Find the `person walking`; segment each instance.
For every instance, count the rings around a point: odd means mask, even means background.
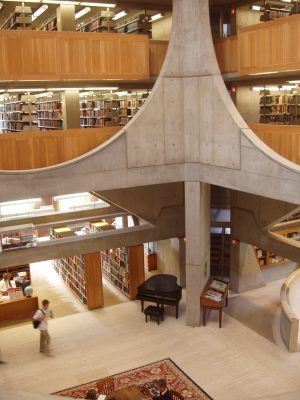
[[[48,319],[49,317],[53,318],[53,313],[49,309],[49,304],[50,304],[49,300],[46,299],[42,301],[42,308],[37,310],[34,315],[33,318],[34,320],[39,321],[38,329],[40,330],[40,352],[45,354],[46,356],[50,356],[50,351],[49,347],[50,343],[50,336],[48,332]]]

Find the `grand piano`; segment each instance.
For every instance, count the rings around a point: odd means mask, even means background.
[[[141,301],[141,311],[144,312],[144,301],[155,303],[159,306],[170,305],[176,307],[176,318],[178,318],[178,312],[179,302],[182,297],[182,287],[177,284],[177,279],[175,276],[166,274],[159,274],[153,276],[146,280],[143,284],[138,287],[137,292],[137,299]]]

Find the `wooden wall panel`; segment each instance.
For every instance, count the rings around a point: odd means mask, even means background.
[[[109,127],[105,128],[73,129],[57,131],[37,132],[26,132],[0,135],[0,170],[19,170],[39,168],[58,164],[67,161],[84,154],[100,145],[112,137],[119,129],[119,127]]]
[[[104,304],[103,290],[101,268],[101,259],[100,252],[95,253],[84,254],[84,264],[86,285],[87,299],[87,308],[90,310],[96,309],[102,307]]]
[[[299,45],[300,39],[300,24],[298,19],[294,19],[287,24],[285,30],[286,39],[285,43],[286,59],[286,63],[289,69],[293,69],[299,67],[300,63],[300,49]]]
[[[120,68],[121,64],[120,57],[120,42],[115,40],[111,36],[107,36],[106,40],[99,42],[99,40],[95,40],[91,39],[91,51],[93,59],[92,62],[92,73],[97,75],[97,71],[101,74],[105,74],[111,76],[120,76]]]
[[[145,35],[128,35],[109,33],[61,32],[17,31],[3,30],[0,33],[0,80],[29,80],[44,79],[49,80],[72,79],[109,79],[142,80],[149,79],[149,38]]]
[[[22,47],[22,65],[24,66],[28,63],[31,67],[30,73],[28,75],[29,79],[33,73],[35,76],[44,75],[50,76],[56,73],[57,59],[56,42],[47,36],[38,37],[31,37],[29,38],[25,37],[21,39]]]
[[[220,69],[222,73],[236,72],[238,67],[238,46],[237,42],[238,40],[237,36],[233,36],[228,38],[215,40],[214,44],[216,55],[219,65]]]
[[[158,76],[164,62],[168,47],[169,42],[168,41],[160,40],[150,40],[149,53],[149,57],[150,57],[149,61],[150,65],[150,75],[153,76]]]
[[[300,126],[275,125],[269,124],[249,124],[250,127],[260,139],[276,152],[284,157],[289,160],[295,163],[300,165]]]
[[[238,35],[238,48],[239,56],[238,71],[240,75],[244,75],[265,72],[284,71],[290,69],[300,69],[300,50],[298,44],[300,40],[300,14],[295,15],[240,29]]]

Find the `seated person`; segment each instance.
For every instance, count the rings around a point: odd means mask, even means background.
[[[167,384],[165,379],[160,379],[156,381],[156,387],[160,395],[153,397],[153,400],[172,400],[172,394],[169,389],[168,390]]]
[[[9,273],[5,273],[3,274],[3,278],[0,282],[0,291],[1,293],[5,293],[9,290],[8,289],[12,287],[10,280],[11,278],[11,274]]]

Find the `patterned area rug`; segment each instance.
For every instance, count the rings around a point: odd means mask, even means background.
[[[169,389],[178,392],[184,399],[191,400],[213,400],[206,392],[193,381],[170,359],[166,359],[118,374],[112,376],[114,383],[114,390],[120,389],[135,385],[145,394],[145,399],[150,397],[146,395],[148,389],[153,390],[154,382],[159,379],[164,378],[167,382]],[[61,391],[53,394],[63,396],[77,398],[84,398],[89,389],[97,389],[97,380],[89,383]]]

